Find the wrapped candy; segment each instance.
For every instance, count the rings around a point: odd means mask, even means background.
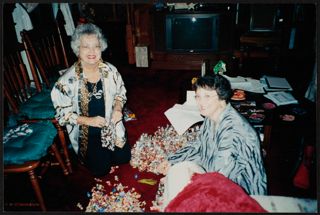
[[[117,168],[118,170],[119,166],[112,166],[109,173],[110,174],[114,173],[116,170]]]
[[[144,212],[144,207],[147,203],[144,201],[138,201],[141,196],[139,193],[135,192],[134,188],[130,189],[129,190],[127,186],[123,186],[121,183],[112,185],[114,186],[110,195],[107,195],[103,185],[99,184],[92,188],[91,193],[92,198],[91,198],[87,207],[86,208],[86,212]]]
[[[77,207],[81,210],[83,210],[83,205],[82,207],[81,203],[77,203]]]
[[[142,134],[139,139],[133,147],[131,151],[132,157],[130,163],[132,167],[137,168],[142,172],[143,171],[151,172],[157,174],[158,174],[157,169],[158,165],[166,159],[170,153],[173,153],[179,149],[186,145],[187,142],[194,141],[196,137],[200,127],[189,128],[183,135],[179,135],[172,126],[167,125],[166,127],[158,127],[158,128],[153,135]]]
[[[182,135],[178,135],[172,126],[167,125],[166,127],[158,127],[157,131],[155,131],[153,135],[150,135],[143,133],[132,149],[132,157],[130,162],[131,166],[139,169],[139,171],[149,171],[158,174],[156,169],[160,163],[166,159],[169,154],[174,152],[182,147],[189,142],[195,140],[199,130],[198,126],[188,130]],[[85,210],[87,212],[144,212],[146,203],[145,201],[139,201],[140,195],[134,187],[129,188],[120,184],[118,175],[114,175],[110,182],[108,179],[103,185],[101,179],[95,178],[97,184],[87,193],[87,197],[90,198],[89,202]],[[156,196],[156,200],[151,203],[155,206],[150,208],[156,210],[157,207],[162,204],[163,184],[160,180],[159,188]],[[146,183],[151,185],[155,185],[155,180],[149,179],[141,179],[136,172],[134,176],[138,183]],[[120,166],[111,167],[110,174],[114,174],[119,167]],[[117,184],[112,184],[111,181],[113,181]]]
[[[152,206],[149,208],[153,211],[161,211],[160,209],[163,203],[164,199],[163,195],[164,193],[164,178],[162,178],[159,183],[158,188],[155,199],[156,200],[152,201]]]

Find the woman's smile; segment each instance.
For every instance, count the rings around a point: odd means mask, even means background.
[[[96,55],[88,55],[87,58],[90,59],[95,59],[96,57]]]

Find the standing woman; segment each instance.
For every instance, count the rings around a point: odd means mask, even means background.
[[[56,118],[61,126],[66,126],[72,146],[80,161],[85,164],[95,177],[107,174],[110,170],[110,166],[129,162],[131,157],[131,152],[130,147],[126,140],[126,132],[122,120],[122,108],[126,101],[126,90],[121,75],[113,65],[107,62],[103,62],[101,58],[101,54],[107,47],[107,42],[100,29],[92,23],[78,25],[71,39],[71,46],[73,51],[78,57],[78,61],[72,66],[64,71],[64,73],[55,84],[51,93],[52,102],[56,110]]]

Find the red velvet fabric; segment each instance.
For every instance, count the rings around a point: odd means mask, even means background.
[[[306,165],[302,162],[299,167],[297,172],[293,180],[293,182],[294,186],[295,186],[302,189],[308,189],[310,185],[309,180],[309,171]]]
[[[256,212],[254,213],[268,212],[261,207],[257,201],[252,198],[238,185],[221,174],[219,173],[207,173],[203,174],[194,174],[190,182],[168,205],[165,209],[165,212]]]
[[[299,167],[297,171],[293,180],[293,183],[296,187],[304,189],[308,189],[310,185],[310,177],[309,173],[310,167],[312,160],[313,153],[314,151],[314,147],[312,146],[305,146],[303,158],[302,162]]]

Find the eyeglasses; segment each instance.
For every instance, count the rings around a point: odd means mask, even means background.
[[[80,48],[85,49],[101,49],[101,46],[100,45],[92,46],[84,45],[80,45]]]
[[[204,95],[203,98],[208,99],[218,97],[218,95]],[[200,99],[201,96],[197,95],[195,95],[195,98],[196,100]]]

